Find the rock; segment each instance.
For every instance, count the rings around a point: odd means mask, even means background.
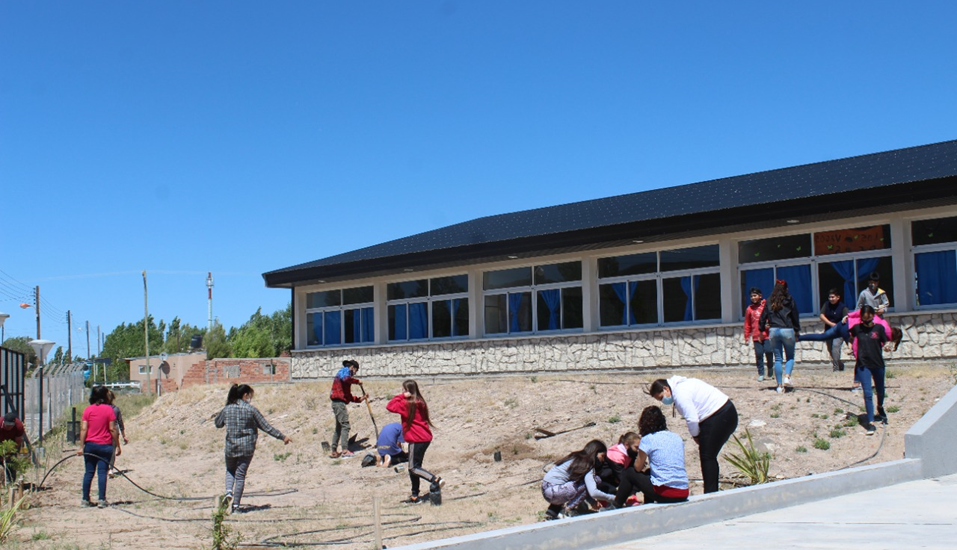
[[[754,419],[749,423],[749,427],[762,427],[766,425],[766,422],[758,419]]]

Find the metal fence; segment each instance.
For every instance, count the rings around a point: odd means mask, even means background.
[[[24,380],[26,368],[26,363],[24,354],[5,348],[0,347],[0,416],[12,411],[20,416],[24,406]]]
[[[39,369],[34,371],[30,377],[25,380],[24,389],[24,408],[23,419],[25,430],[32,441],[37,438],[40,426],[40,419],[42,414],[42,426],[45,433],[69,417],[71,406],[88,398],[83,371],[84,367],[83,362],[65,365],[49,365],[44,368],[42,388],[43,393],[42,406],[44,410],[40,411],[40,390]]]

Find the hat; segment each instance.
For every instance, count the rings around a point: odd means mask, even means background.
[[[16,413],[15,413],[11,411],[11,412],[6,413],[3,418],[3,423],[6,424],[15,424],[17,417]]]
[[[341,364],[345,367],[355,367],[357,370],[359,367],[359,365],[357,361],[353,360],[344,360]]]

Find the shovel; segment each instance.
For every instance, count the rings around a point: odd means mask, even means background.
[[[548,438],[567,433],[595,426],[597,422],[590,422],[582,426],[561,431],[556,432],[552,432],[541,428],[534,428],[534,431],[537,432],[533,437],[537,440]]]
[[[371,405],[369,403],[367,395],[364,389],[364,386],[360,385],[360,389],[362,390],[362,396],[366,397],[365,402],[366,402],[368,411],[375,430],[376,435],[376,439],[378,439],[379,431],[371,409]]]

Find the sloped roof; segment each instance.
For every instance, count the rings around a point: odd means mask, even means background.
[[[649,239],[659,235],[726,228],[740,223],[745,209],[749,220],[760,221],[761,216],[755,216],[755,206],[774,205],[765,221],[791,216],[835,214],[865,207],[884,208],[918,201],[957,195],[954,179],[957,174],[957,140],[684,185],[511,213],[488,216],[263,274],[267,286],[287,286],[324,279],[352,278],[407,269],[474,263],[502,258],[510,252],[528,253],[613,246],[631,238]],[[915,187],[913,183],[936,181],[941,185]],[[867,189],[881,192],[860,193]],[[823,201],[826,196],[836,200]]]

